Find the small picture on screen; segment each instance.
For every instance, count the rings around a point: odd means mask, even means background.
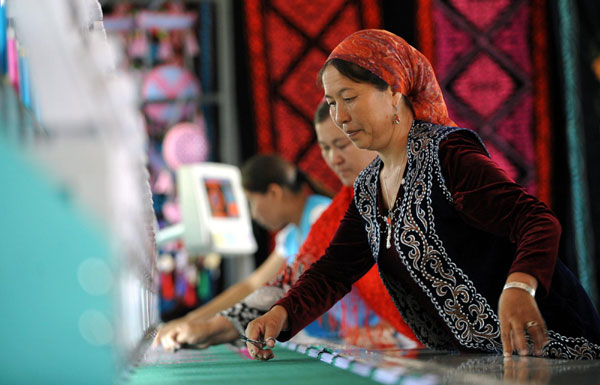
[[[235,218],[239,217],[239,210],[233,192],[231,181],[227,179],[211,178],[204,178],[204,184],[206,188],[208,200],[212,216],[218,218]]]

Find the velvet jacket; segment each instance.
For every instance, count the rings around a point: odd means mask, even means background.
[[[543,349],[544,357],[600,359],[600,320],[583,289],[574,276],[557,257],[560,226],[554,215],[545,205],[514,182],[492,161],[477,135],[469,130],[415,121],[410,131],[407,147],[408,157],[405,178],[392,212],[392,247],[386,248],[387,225],[383,221],[384,211],[378,179],[383,162],[378,158],[360,174],[355,184],[355,197],[324,256],[301,276],[298,282],[278,304],[287,308],[289,329],[278,338],[285,341],[331,306],[349,290],[352,284],[377,263],[381,279],[402,316],[422,343],[434,349],[501,353],[500,328],[497,313],[497,303],[507,276],[514,271],[532,274],[539,282],[536,300],[547,326],[549,343]]]
[[[336,317],[336,312],[326,312],[317,324],[324,326],[320,336],[326,330],[330,330],[326,338],[343,338],[344,343],[372,347],[391,347],[406,346],[406,338],[417,341],[415,336],[399,314],[380,278],[377,268],[373,266],[363,277],[354,283],[360,295],[347,296],[338,303],[343,317]],[[305,270],[322,256],[333,237],[349,205],[353,200],[354,192],[352,187],[343,186],[326,209],[312,225],[305,241],[300,248],[293,264],[285,264],[274,279],[255,291],[240,302],[219,313],[228,319],[240,333],[244,334],[248,323],[262,315],[291,288]],[[393,328],[380,323],[374,327],[366,321],[372,318],[361,316],[361,308],[370,315],[374,313],[389,323]],[[314,326],[307,332],[320,332]]]

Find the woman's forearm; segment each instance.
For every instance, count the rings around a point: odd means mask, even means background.
[[[239,333],[234,326],[226,317],[219,315],[211,318],[207,323],[208,335],[204,343],[208,345],[215,345],[225,343],[232,342],[239,338]]]
[[[206,304],[188,314],[186,318],[192,320],[208,319],[223,310],[230,308],[241,301],[268,281],[275,277],[281,266],[285,261],[279,254],[274,252],[269,255],[269,256],[252,274],[242,281],[230,287],[222,293]]]
[[[254,289],[253,285],[248,280],[244,280],[230,287],[207,303],[199,308],[187,314],[185,318],[189,320],[200,320],[209,319],[221,311],[229,308],[242,300],[251,293]]]

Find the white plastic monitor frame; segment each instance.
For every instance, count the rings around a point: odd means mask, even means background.
[[[240,171],[237,167],[225,164],[206,162],[181,166],[177,172],[177,185],[183,225],[184,225],[183,238],[186,248],[191,255],[198,255],[213,252],[225,255],[252,254],[258,249],[253,235],[249,208],[242,188]],[[222,217],[213,215],[208,195],[207,180],[215,181],[220,184],[220,191],[237,209],[233,214],[227,213]]]

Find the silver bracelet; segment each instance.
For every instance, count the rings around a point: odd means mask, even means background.
[[[526,284],[521,282],[514,281],[512,282],[506,283],[503,288],[503,291],[510,288],[517,288],[526,291],[533,297],[535,297],[535,294],[536,290],[532,287]]]

